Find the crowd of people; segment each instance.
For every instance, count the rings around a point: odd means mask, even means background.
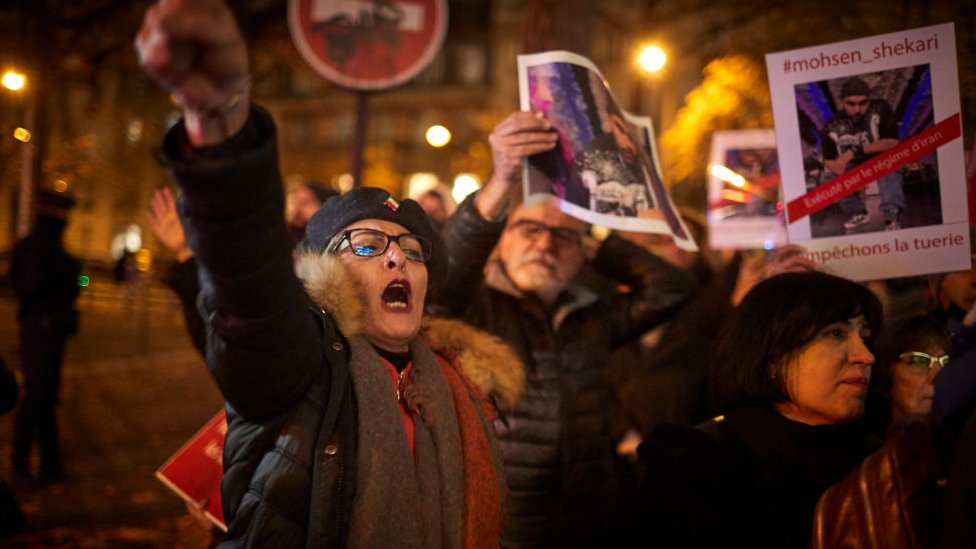
[[[668,235],[618,232],[598,239],[587,225],[549,204],[519,203],[520,170],[527,157],[555,149],[558,139],[548,119],[534,112],[513,112],[489,135],[494,171],[487,183],[455,207],[436,193],[403,200],[378,187],[360,186],[342,194],[315,183],[303,184],[286,199],[278,165],[275,124],[268,112],[251,102],[247,47],[229,9],[219,0],[156,3],[147,12],[135,43],[142,67],[183,106],[183,119],[166,134],[161,153],[179,188],[159,190],[150,206],[149,225],[175,260],[166,280],[183,302],[188,329],[227,404],[222,501],[228,547],[806,547],[872,546],[882,538],[898,546],[976,547],[976,457],[976,270],[933,276],[901,293],[820,272],[798,245],[721,260],[707,252],[706,225],[695,212],[681,212],[702,252],[679,250]],[[28,481],[27,456],[35,437],[41,446],[41,477],[61,474],[52,403],[30,390],[44,372],[58,370],[24,348],[25,391],[14,448],[14,472]],[[59,325],[54,354],[74,328]],[[29,335],[35,314],[26,305],[21,318]],[[61,296],[68,309],[78,290],[75,285]]]
[[[972,542],[971,472],[952,458],[972,450],[973,367],[969,366],[976,295],[969,272],[933,278],[932,310],[893,318],[892,297],[862,284],[820,272],[797,245],[764,256],[743,253],[728,263],[675,249],[666,236],[621,233],[594,239],[587,226],[551,205],[518,203],[519,171],[526,157],[556,148],[557,138],[545,116],[517,111],[498,124],[489,137],[495,173],[448,217],[374,187],[358,187],[342,195],[307,197],[307,214],[285,218],[272,117],[250,101],[247,49],[230,13],[220,2],[161,3],[148,10],[136,44],[144,69],[184,106],[184,118],[164,138],[164,157],[179,186],[180,222],[172,191],[160,191],[151,211],[157,234],[167,226],[179,233],[171,248],[188,270],[184,302],[200,328],[196,339],[227,402],[229,424],[224,456],[223,504],[228,543],[252,546],[590,547],[638,544],[669,547],[837,545],[889,511],[914,518],[896,533],[928,545]],[[857,495],[845,487],[848,476],[865,475],[884,503],[852,515]],[[877,471],[882,454],[925,469]],[[685,215],[704,245],[704,225]]]

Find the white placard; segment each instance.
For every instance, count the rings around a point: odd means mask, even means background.
[[[968,218],[954,29],[951,23],[832,44],[766,55],[771,91],[789,240],[807,247],[810,256],[826,270],[858,281],[970,269]]]
[[[707,194],[707,215],[709,226],[709,246],[713,249],[771,249],[787,242],[784,215],[780,193],[780,176],[774,129],[718,131],[713,133],[709,167]]]

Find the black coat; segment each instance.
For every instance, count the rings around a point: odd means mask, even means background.
[[[655,547],[738,547],[799,548],[807,546],[813,522],[813,510],[820,495],[858,465],[870,452],[875,441],[869,437],[866,425],[861,420],[838,426],[811,426],[789,420],[770,408],[749,407],[729,411],[719,420],[713,420],[698,427],[664,424],[653,429],[639,448],[639,455],[646,472],[631,530],[632,538],[654,542]]]
[[[11,256],[10,275],[19,304],[18,318],[22,320],[29,319],[44,319],[50,323],[51,333],[58,337],[74,334],[77,330],[77,313],[73,307],[80,290],[78,279],[80,272],[80,263],[63,248],[62,236],[66,225],[66,220],[56,216],[39,215],[35,229],[15,246]]]
[[[200,281],[207,318],[207,363],[227,403],[228,428],[224,450],[223,509],[229,546],[322,547],[342,545],[346,534],[354,489],[355,411],[348,371],[348,345],[333,321],[309,300],[293,269],[290,238],[283,222],[284,199],[279,175],[274,126],[266,112],[256,110],[240,135],[214,150],[192,153],[185,141],[185,130],[180,123],[168,133],[164,146],[168,165],[181,187],[180,207],[190,244],[200,267]]]

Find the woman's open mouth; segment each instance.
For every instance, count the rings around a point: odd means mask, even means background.
[[[393,280],[383,291],[381,297],[382,302],[385,308],[404,311],[409,310],[410,306],[411,290],[409,281],[404,280]]]

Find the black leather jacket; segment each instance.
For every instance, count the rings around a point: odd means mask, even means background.
[[[434,313],[463,317],[470,324],[501,337],[521,355],[526,367],[526,387],[520,400],[496,423],[502,447],[509,490],[509,520],[504,537],[505,546],[597,546],[606,544],[613,529],[618,497],[608,425],[609,386],[603,368],[612,350],[669,317],[694,291],[697,283],[690,275],[624,240],[613,236],[606,239],[592,265],[601,273],[632,288],[632,292],[609,291],[601,295],[577,285],[567,290],[551,311],[536,296],[519,293],[497,263],[485,264],[504,226],[504,221],[483,220],[470,199],[462,203],[444,230],[449,260],[448,279],[435,297]]]
[[[182,188],[180,204],[189,242],[197,259],[207,324],[207,364],[227,402],[228,430],[224,449],[223,512],[228,525],[227,546],[294,547],[327,547],[344,545],[353,491],[356,412],[348,372],[348,346],[333,320],[311,303],[293,270],[290,239],[282,215],[284,201],[278,169],[274,126],[267,114],[256,108],[243,132],[217,149],[189,152],[182,123],[169,132],[163,146],[167,164]]]

